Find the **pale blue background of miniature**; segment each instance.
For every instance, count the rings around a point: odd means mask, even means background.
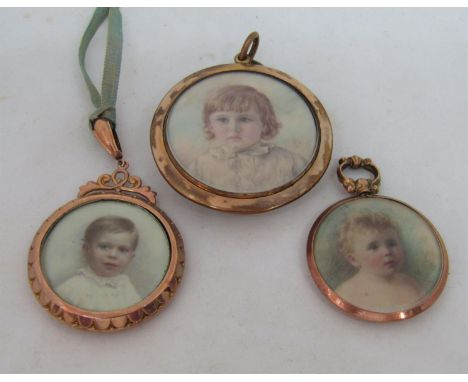
[[[401,271],[416,279],[420,288],[426,293],[424,297],[428,296],[442,276],[442,263],[443,255],[436,235],[428,224],[416,212],[396,202],[385,199],[363,198],[340,206],[333,210],[322,222],[317,232],[314,244],[314,258],[318,269],[325,282],[333,289],[356,273],[356,269],[350,264],[339,251],[337,239],[343,227],[344,222],[351,214],[379,213],[389,218],[398,230],[398,235],[401,241],[404,254],[404,263]]]
[[[2,9],[0,13],[1,79],[0,96],[0,163],[2,177],[0,283],[0,304],[3,310],[0,332],[0,372],[203,372],[207,373],[230,372],[468,372],[467,323],[468,260],[467,191],[468,136],[467,9],[208,9],[124,9],[124,47],[120,89],[117,103],[118,131],[131,171],[158,192],[158,204],[178,226],[185,240],[187,259],[183,282],[170,306],[158,317],[123,333],[103,335],[74,330],[50,317],[35,300],[27,282],[26,262],[30,244],[41,223],[55,210],[76,196],[79,186],[115,168],[88,130],[87,115],[93,110],[78,65],[78,44],[93,9]],[[335,141],[331,166],[317,186],[297,201],[272,212],[256,215],[231,215],[195,205],[174,191],[157,171],[149,146],[149,127],[158,102],[172,86],[190,73],[215,65],[232,62],[247,34],[255,29],[261,36],[256,60],[291,75],[310,88],[323,103],[331,119]],[[315,286],[306,264],[306,239],[313,222],[326,207],[347,196],[334,175],[339,156],[355,154],[372,157],[383,173],[382,194],[402,200],[424,213],[433,222],[446,242],[450,260],[450,275],[443,295],[428,311],[408,321],[389,324],[370,323],[351,318],[332,305]],[[103,58],[103,30],[89,50],[88,70],[98,80]]]
[[[134,257],[123,273],[127,274],[141,296],[145,297],[151,293],[164,278],[170,261],[170,244],[166,233],[160,222],[143,208],[125,203],[113,201],[106,201],[87,204],[76,209],[65,215],[51,230],[44,241],[42,252],[42,268],[53,290],[65,281],[74,275],[78,269],[87,266],[86,259],[82,247],[84,243],[84,233],[88,225],[96,219],[103,216],[123,216],[131,220],[135,225],[139,238]]]

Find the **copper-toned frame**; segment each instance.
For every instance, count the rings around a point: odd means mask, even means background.
[[[136,197],[118,193],[106,192],[86,196],[70,201],[52,214],[42,225],[35,236],[31,246],[28,261],[28,274],[31,287],[40,304],[50,312],[56,318],[74,327],[91,331],[106,332],[114,331],[132,327],[159,313],[168,304],[175,292],[181,280],[184,269],[184,250],[182,238],[176,227],[164,213],[153,205]],[[48,234],[53,228],[64,216],[72,211],[85,205],[101,201],[118,201],[128,203],[143,208],[152,215],[162,224],[170,242],[171,257],[167,271],[162,281],[153,292],[136,304],[124,309],[102,312],[97,312],[81,309],[64,301],[56,294],[48,283],[41,266],[41,256],[42,246]],[[96,183],[90,181],[85,187],[95,187]]]
[[[329,164],[332,152],[332,128],[325,109],[315,95],[303,85],[288,75],[280,71],[257,64],[248,65],[240,63],[215,66],[205,69],[188,76],[173,87],[166,95],[158,106],[152,121],[150,137],[153,155],[160,172],[172,187],[183,196],[196,203],[221,211],[244,213],[257,213],[272,210],[293,201],[306,193],[318,182],[325,172]],[[309,107],[314,117],[317,131],[317,143],[314,156],[309,166],[295,179],[282,186],[266,192],[252,193],[234,193],[222,191],[208,186],[188,174],[175,159],[170,150],[166,135],[166,122],[172,107],[182,93],[204,79],[218,74],[232,72],[246,72],[262,74],[284,83],[298,92]]]
[[[448,258],[446,248],[440,235],[432,223],[422,214],[412,207],[401,201],[392,198],[381,196],[365,196],[368,198],[376,198],[388,200],[397,203],[406,207],[413,211],[425,221],[431,229],[434,235],[437,240],[442,257],[442,265],[439,279],[436,284],[431,293],[424,297],[422,301],[416,306],[410,309],[389,313],[382,313],[365,310],[355,306],[341,298],[326,282],[322,277],[315,262],[314,253],[314,242],[319,228],[322,223],[329,215],[333,211],[337,208],[343,205],[357,200],[361,200],[363,197],[356,196],[339,201],[328,208],[322,213],[314,223],[309,234],[307,245],[307,259],[309,268],[313,279],[321,291],[331,302],[344,311],[360,319],[377,322],[387,322],[407,319],[413,317],[429,308],[436,300],[440,295],[445,286],[448,275]]]

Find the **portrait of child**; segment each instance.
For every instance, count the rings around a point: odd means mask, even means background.
[[[400,202],[386,198],[363,197],[356,199],[345,199],[327,213],[321,220],[317,228],[313,242],[313,263],[322,282],[341,299],[363,310],[378,313],[395,313],[414,308],[423,302],[438,286],[444,271],[444,253],[436,232],[429,222],[416,211]]]
[[[403,271],[407,254],[402,241],[398,225],[383,213],[377,212],[354,213],[344,221],[339,230],[338,245],[339,253],[354,270],[354,275],[339,284],[335,291],[344,299],[354,305],[367,310],[376,311],[385,310],[386,307],[410,307],[423,296],[423,292],[415,279]]]
[[[256,73],[233,73],[220,74],[203,80],[182,93],[171,109],[167,122],[167,138],[171,153],[184,170],[195,179],[209,186],[225,192],[242,193],[254,193],[265,192],[286,185],[302,174],[313,160],[318,142],[318,133],[313,113],[310,107],[295,90],[281,82]]]
[[[278,134],[282,125],[278,120],[271,103],[267,96],[250,86],[242,85],[230,85],[219,89],[208,98],[204,106],[203,113],[204,134],[206,138],[212,145],[207,151],[199,156],[189,167],[191,174],[196,178],[213,187],[232,192],[257,192],[259,188],[272,189],[288,182],[296,177],[304,169],[306,161],[298,154],[269,142]]]
[[[78,269],[76,273],[56,288],[56,293],[66,301],[83,309],[95,311],[108,311],[120,309],[133,305],[142,299],[125,271],[134,258],[139,239],[139,235],[134,223],[129,219],[123,217],[110,215],[101,217],[91,222],[85,230],[82,247],[83,255],[86,261],[86,266]]]

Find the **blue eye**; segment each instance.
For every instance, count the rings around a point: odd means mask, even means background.
[[[230,120],[226,117],[218,117],[216,120],[221,123],[225,123],[224,124],[228,122]]]
[[[121,246],[118,248],[120,252],[124,253],[128,253],[130,250],[130,248],[126,246]]]
[[[251,119],[247,117],[241,117],[240,120],[240,122],[246,123],[251,121]]]
[[[106,250],[109,249],[109,245],[105,244],[98,244],[98,248],[102,250]]]
[[[367,247],[368,250],[374,250],[378,249],[378,243],[374,241],[370,243],[369,244]]]

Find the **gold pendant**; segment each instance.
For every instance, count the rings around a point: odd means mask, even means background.
[[[310,271],[315,282],[324,295],[340,309],[360,319],[381,322],[407,319],[417,315],[431,306],[443,291],[448,275],[448,261],[447,252],[442,239],[433,224],[423,215],[412,207],[396,199],[377,195],[380,183],[380,172],[371,160],[355,156],[341,159],[338,169],[338,178],[348,192],[358,194],[353,197],[339,201],[325,210],[314,223],[309,235],[307,247],[307,258]],[[373,179],[361,179],[354,180],[345,176],[344,171],[347,167],[367,169],[374,175]]]
[[[184,250],[182,238],[174,223],[156,205],[156,193],[142,183],[140,178],[129,174],[127,162],[119,160],[117,169],[111,174],[103,174],[99,178],[80,187],[78,197],[58,209],[44,222],[33,239],[28,260],[28,270],[30,285],[40,304],[58,319],[74,327],[94,331],[109,332],[132,327],[159,313],[171,300],[181,280],[184,269]],[[122,156],[114,139],[108,137],[100,141],[115,157]]]
[[[254,32],[248,36],[233,64],[214,66],[195,73],[187,77],[173,87],[162,100],[155,113],[151,128],[151,144],[154,158],[161,173],[173,188],[191,201],[220,211],[247,213],[256,213],[275,209],[296,199],[308,192],[320,179],[326,170],[331,157],[332,147],[332,128],[325,109],[313,93],[292,77],[278,70],[266,67],[253,60],[260,40],[258,34]]]

